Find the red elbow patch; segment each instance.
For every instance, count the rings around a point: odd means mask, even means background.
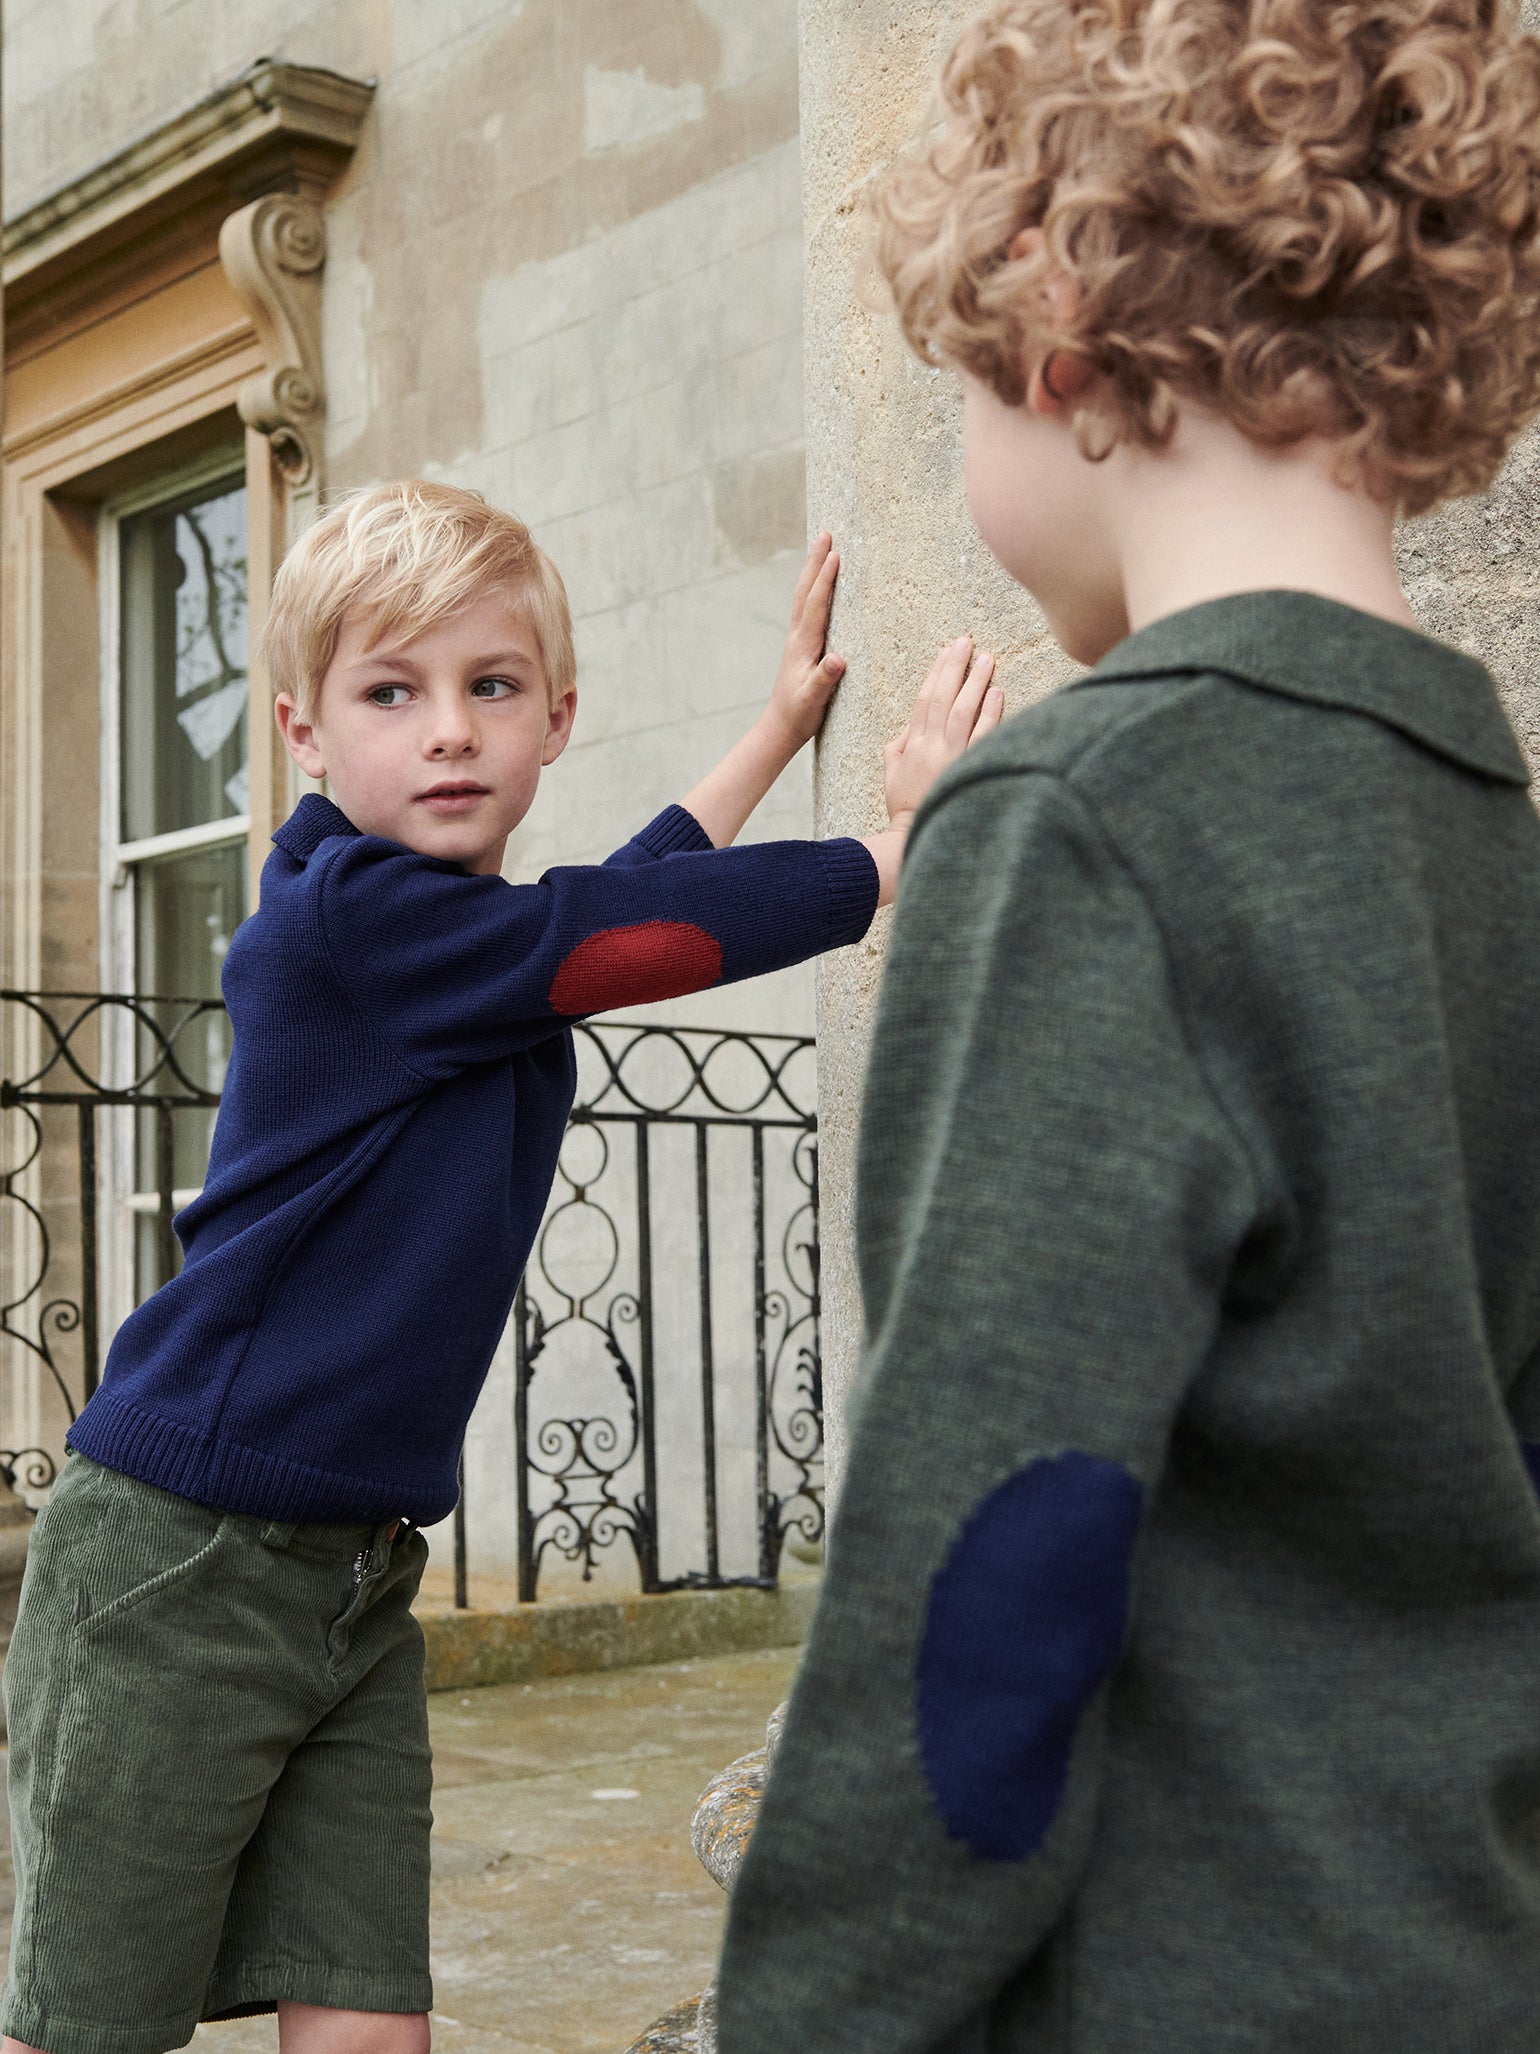
[[[681,996],[713,985],[722,973],[722,950],[716,938],[691,923],[655,920],[594,933],[578,944],[563,961],[550,988],[549,1001],[555,1012],[573,1017]]]

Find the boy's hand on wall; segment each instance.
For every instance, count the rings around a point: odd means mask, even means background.
[[[828,702],[846,669],[845,658],[825,651],[829,615],[840,562],[830,535],[824,531],[813,542],[796,589],[787,641],[770,699],[749,731],[686,797],[684,803],[717,848],[730,844],[779,776],[820,727]]]
[[[942,772],[968,748],[1000,724],[1004,708],[1003,692],[992,684],[995,660],[991,653],[976,649],[966,634],[942,650],[917,696],[908,724],[884,752],[884,785],[890,825],[904,829]]]
[[[790,629],[768,707],[769,715],[783,726],[793,749],[799,749],[818,733],[829,701],[847,666],[844,657],[826,650],[829,617],[840,563],[831,535],[823,531],[812,544],[792,601]]]

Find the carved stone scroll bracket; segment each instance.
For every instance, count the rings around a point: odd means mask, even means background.
[[[319,206],[304,196],[269,192],[229,216],[222,225],[218,248],[227,277],[250,315],[267,367],[242,385],[237,404],[243,421],[267,436],[288,485],[288,530],[291,541],[316,516],[323,482],[325,397],[321,353],[321,284],[326,252],[325,219]]]

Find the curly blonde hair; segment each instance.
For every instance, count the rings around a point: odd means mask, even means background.
[[[1023,401],[1027,364],[1065,350],[1104,375],[1076,422],[1084,453],[1102,457],[1121,441],[1164,448],[1183,396],[1220,411],[1256,443],[1277,448],[1318,432],[1342,439],[1346,476],[1408,514],[1491,483],[1515,434],[1540,407],[1540,42],[1520,32],[1509,0],[998,0],[959,40],[942,72],[940,132],[896,168],[877,197],[877,251],[912,345],[987,382],[1008,405]],[[1057,271],[1079,287],[1074,315],[1056,323],[1044,284]],[[1024,252],[1011,247],[1027,228],[1043,232]]]

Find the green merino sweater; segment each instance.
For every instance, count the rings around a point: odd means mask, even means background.
[[[1215,602],[1158,622],[969,755],[941,784],[913,833],[871,1060],[856,1196],[867,1349],[826,1585],[765,1805],[733,1902],[719,1991],[721,2054],[1522,2054],[1540,2049],[1540,1507],[1528,1468],[1540,1439],[1540,831],[1520,750],[1480,665],[1410,631],[1309,596],[1272,591]]]

